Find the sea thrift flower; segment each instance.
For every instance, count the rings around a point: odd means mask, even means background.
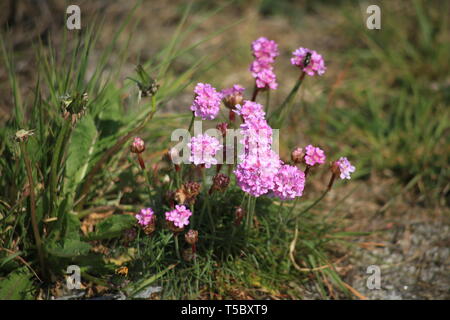
[[[253,41],[251,46],[252,52],[255,58],[262,62],[273,63],[276,57],[279,53],[278,51],[278,47],[275,41],[266,39],[268,38],[262,37],[261,37],[254,41]]]
[[[217,159],[214,158],[217,152],[223,147],[217,138],[209,136],[206,134],[200,134],[196,137],[192,137],[190,142],[186,145],[191,149],[191,155],[189,161],[193,162],[196,166],[202,164],[207,168],[209,168],[213,165],[217,164]]]
[[[271,65],[260,64],[258,61],[254,61],[251,66],[250,69],[254,78],[255,78],[256,87],[260,89],[265,89],[270,88],[268,89],[277,90],[278,84],[276,81],[276,76]]]
[[[251,153],[240,163],[237,166],[236,170],[234,171],[237,183],[243,191],[248,193],[253,196],[258,197],[266,193],[274,187],[274,178],[281,164],[281,162],[277,154],[270,149],[256,155]]]
[[[340,178],[343,179],[350,179],[350,173],[352,173],[355,171],[355,167],[351,165],[351,164],[346,157],[341,157],[336,163],[339,169],[340,173]]]
[[[198,83],[194,91],[196,96],[192,105],[190,109],[194,112],[195,116],[201,117],[204,120],[213,120],[217,115],[219,111],[222,98],[222,94],[219,92],[209,84]]]
[[[272,142],[272,129],[264,118],[265,114],[261,105],[251,101],[246,101],[243,106],[237,106],[236,112],[242,116],[244,122],[241,126],[241,133],[244,138],[240,141],[244,146],[244,152],[239,155],[240,162],[234,172],[235,174],[237,183],[243,191],[257,197],[266,193],[274,187],[274,178],[281,164],[279,157],[271,148]]]
[[[274,183],[273,194],[278,197],[282,200],[290,200],[301,196],[304,189],[305,183],[305,176],[304,172],[298,169],[297,167],[289,165],[282,165],[278,172],[274,178]]]
[[[192,214],[192,212],[183,205],[176,205],[174,210],[165,213],[166,220],[172,222],[175,227],[182,228],[185,226],[189,225],[189,218]]]
[[[223,101],[226,107],[230,109],[233,109],[237,104],[241,104],[243,100],[243,92],[246,90],[241,86],[236,84],[231,87],[232,88],[222,89],[221,93],[223,97]]]
[[[263,111],[263,107],[262,105],[255,102],[246,100],[242,106],[241,105],[237,105],[235,111],[235,112],[243,118],[244,122],[252,121],[252,119],[260,119],[258,120],[264,119],[265,115],[265,112]]]
[[[153,223],[155,217],[154,214],[153,210],[150,208],[143,208],[145,209],[141,209],[140,213],[136,214],[135,216],[138,221],[139,224],[144,227],[152,223]]]
[[[313,166],[317,164],[323,164],[325,161],[326,157],[323,150],[317,147],[311,146],[313,145],[309,145],[305,147],[306,154],[304,158],[306,164],[310,166]]]
[[[323,75],[325,73],[326,69],[325,65],[324,60],[321,55],[316,52],[316,51],[301,47],[293,52],[293,56],[291,59],[291,63],[299,67],[303,71],[310,76],[314,76],[315,74],[319,75]]]
[[[276,81],[276,76],[273,71],[273,64],[278,53],[278,47],[274,40],[269,40],[265,37],[261,37],[253,42],[251,47],[253,55],[255,58],[250,67],[250,71],[252,72],[252,75],[255,79],[256,87],[260,89],[276,89],[278,85]]]
[[[144,141],[140,138],[139,137],[135,137],[131,145],[130,146],[130,151],[133,153],[141,153],[145,150],[145,146]]]

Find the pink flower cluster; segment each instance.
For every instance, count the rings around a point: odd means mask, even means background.
[[[261,37],[252,43],[252,52],[255,59],[252,63],[250,67],[250,71],[252,72],[252,75],[255,79],[257,88],[264,89],[270,88],[271,89],[277,89],[278,85],[276,81],[276,76],[273,70],[273,64],[275,60],[279,53],[278,51],[278,47],[275,41],[266,39],[265,37]]]
[[[190,161],[197,165],[203,164],[206,168],[210,168],[212,164],[213,165],[217,164],[217,160],[215,156],[219,150],[223,147],[217,138],[209,136],[206,134],[200,134],[195,137],[192,137],[190,141],[187,145],[191,150],[191,154],[189,160]]]
[[[247,100],[242,106],[237,106],[236,112],[243,117],[244,122],[241,126],[241,131],[243,138],[244,151],[240,158],[241,161],[234,172],[236,177],[237,182],[243,191],[257,197],[272,191],[272,194],[283,200],[289,200],[302,195],[305,182],[305,176],[303,172],[296,167],[283,164],[278,155],[272,149],[272,129],[268,124],[265,118],[265,114],[261,105]]]
[[[243,105],[236,105],[236,109],[233,111],[235,112],[243,118],[244,122],[248,123],[252,121],[253,120],[264,120],[265,114],[262,105],[259,104],[252,101],[244,101]]]
[[[272,129],[268,124],[266,120],[262,105],[251,101],[245,101],[242,106],[238,105],[235,112],[242,116],[244,122],[241,126],[241,133],[244,138],[240,141],[244,146],[244,152],[239,156],[241,161],[234,172],[238,183],[242,190],[256,197],[265,194],[274,187],[274,175],[278,172],[281,162],[277,154],[271,149],[272,139]]]
[[[169,221],[173,222],[174,225],[179,228],[183,228],[185,226],[189,225],[189,218],[192,214],[192,212],[183,205],[176,205],[174,210],[165,213],[166,220]]]
[[[298,66],[303,71],[310,76],[314,76],[315,74],[322,75],[325,73],[326,69],[325,65],[324,60],[321,55],[316,52],[316,51],[301,47],[293,52],[293,56],[291,59],[291,64]],[[309,59],[306,58],[309,53]],[[305,66],[305,62],[308,64]]]
[[[335,163],[338,165],[340,172],[340,178],[343,179],[350,179],[350,173],[352,173],[355,171],[355,167],[351,165],[351,164],[347,158],[346,157],[342,157]]]
[[[209,84],[198,83],[194,91],[196,96],[192,105],[190,109],[194,112],[195,116],[201,117],[203,121],[204,120],[213,120],[217,115],[220,109],[221,102],[222,98],[222,94]]]
[[[151,223],[155,216],[153,210],[150,208],[144,208],[146,209],[141,209],[140,213],[136,214],[135,216],[138,221],[139,224],[143,226],[146,226]]]
[[[303,192],[305,184],[305,176],[304,172],[300,170],[295,166],[287,165],[283,165],[278,171],[274,178],[274,183],[273,194],[278,197],[282,200],[291,200],[301,196]]]
[[[317,164],[321,164],[325,163],[326,158],[325,154],[323,150],[317,147],[311,146],[313,145],[307,145],[305,149],[306,153],[305,158],[305,163],[310,166],[313,166]]]

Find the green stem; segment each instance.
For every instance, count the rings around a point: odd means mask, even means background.
[[[252,96],[251,101],[255,101],[258,94],[260,90],[256,85],[256,82],[255,84]]]
[[[270,103],[270,90],[267,90],[266,97],[266,105],[265,109],[266,117],[268,116],[269,107]]]
[[[210,201],[210,197],[207,186],[206,171],[206,169],[205,168],[201,168],[203,184],[204,195],[205,197],[205,201],[204,203],[206,206],[207,211],[211,229],[214,234],[215,232],[215,227],[214,222],[211,211]]]
[[[25,145],[23,144],[26,142],[21,142],[20,145],[21,151],[24,157],[25,164],[28,178],[29,186],[30,201],[31,221],[36,245],[38,253],[39,261],[41,269],[41,274],[45,275],[46,273],[44,255],[42,244],[42,242],[39,231],[36,213],[36,203],[34,187],[34,181],[32,173],[32,168],[30,159]]]
[[[178,259],[181,260],[181,258],[179,250],[179,244],[178,235],[176,235],[174,236],[175,240],[174,238],[175,242],[175,248],[176,254]]]
[[[300,87],[305,77],[306,73],[302,72],[299,78],[290,92],[281,105],[268,119],[271,120],[272,117],[276,115],[279,116],[279,119],[282,119],[284,115],[283,112],[285,107],[289,104],[289,107],[296,94]]]
[[[322,194],[319,198],[318,198],[310,205],[304,209],[298,214],[289,221],[289,222],[293,219],[297,219],[302,215],[317,205],[326,195],[326,194],[331,190],[327,188]],[[293,207],[292,207],[290,212],[292,212],[296,204],[296,202],[295,202]]]
[[[192,116],[189,126],[189,127],[188,131],[190,132],[192,128],[195,118],[195,114],[193,112]]]

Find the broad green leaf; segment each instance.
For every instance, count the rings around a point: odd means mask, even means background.
[[[135,223],[135,218],[129,215],[112,215],[96,225],[96,231],[87,236],[87,240],[93,240],[108,239],[116,237],[121,235],[123,231],[132,227]]]
[[[68,152],[68,157],[66,163],[66,180],[65,189],[66,193],[72,193],[84,178],[87,172],[89,166],[89,162],[94,152],[98,134],[95,124],[91,116],[87,115],[82,118],[82,119],[77,125],[73,133]]]
[[[0,300],[18,300],[31,299],[32,297],[31,292],[33,285],[29,271],[25,268],[21,268],[16,270],[11,273],[4,279],[0,280]]]
[[[48,253],[54,256],[64,258],[70,258],[78,256],[87,254],[89,251],[91,246],[87,243],[77,239],[66,239],[62,244],[55,242],[51,242],[47,245],[46,249]]]

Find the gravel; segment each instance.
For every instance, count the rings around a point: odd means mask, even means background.
[[[357,248],[349,262],[355,266],[343,279],[349,284],[369,299],[407,300],[412,299],[450,299],[450,263],[449,259],[450,253],[450,227],[448,223],[430,222],[418,222],[402,224],[388,231],[383,238],[384,246],[369,249]],[[379,267],[380,273],[380,288],[368,289],[368,282],[372,283],[369,277],[374,276],[373,272],[367,273],[367,269],[370,265]]]

